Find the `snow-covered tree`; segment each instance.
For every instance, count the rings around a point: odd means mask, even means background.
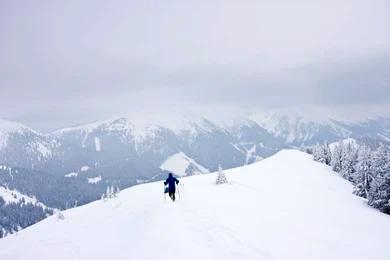
[[[328,143],[325,143],[323,146],[325,160],[325,164],[330,166],[331,164],[331,162],[332,154]]]
[[[341,141],[333,147],[333,150],[328,150],[329,146],[325,145],[318,145],[313,148],[313,160],[327,164],[328,160],[328,155],[330,155],[330,164],[333,170],[340,173],[344,178],[350,181],[354,184],[354,194],[368,199],[368,204],[373,207],[376,208],[385,213],[390,214],[390,149],[382,144],[376,151],[372,151],[368,146],[363,145],[358,149],[356,145],[350,142],[346,143]]]
[[[120,192],[120,188],[119,187],[115,187],[115,189],[113,185],[106,187],[106,192],[102,195],[101,199],[105,200],[113,198],[118,196]]]
[[[318,162],[322,163],[326,163],[325,162],[323,151],[321,147],[321,145],[317,144],[313,149],[313,159]]]
[[[350,181],[353,181],[353,177],[355,172],[355,166],[357,162],[357,148],[350,143],[345,144],[347,145],[343,145],[343,148],[341,158],[341,175],[346,179]]]
[[[314,160],[327,165],[330,165],[331,161],[331,152],[328,144],[326,143],[322,145],[317,144],[313,149],[313,158]]]
[[[342,167],[342,163],[343,147],[344,147],[342,142],[340,142],[334,146],[333,151],[331,155],[331,164],[333,171],[338,172],[340,172]]]
[[[117,197],[118,196],[120,192],[120,188],[118,187],[115,188],[114,197]]]
[[[106,199],[111,198],[111,186],[108,186],[106,189],[105,199],[106,198],[108,198]]]
[[[379,148],[374,154],[372,168],[374,175],[372,183],[368,195],[368,201],[369,205],[374,207],[385,213],[390,214],[390,152],[388,148],[382,144]]]
[[[367,198],[373,178],[372,165],[372,153],[369,147],[368,147],[364,145],[359,148],[356,166],[356,171],[354,175],[354,183],[355,185],[354,190],[354,194],[355,194],[361,197]]]
[[[227,183],[227,180],[225,174],[224,174],[222,169],[220,165],[219,166],[219,170],[216,182],[216,184],[222,184]]]

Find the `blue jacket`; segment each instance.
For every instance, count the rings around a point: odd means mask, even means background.
[[[166,185],[168,184],[169,189],[168,187],[169,192],[170,192],[174,193],[175,191],[175,184],[178,184],[179,182],[180,181],[171,175],[173,174],[169,174],[169,176],[164,183]]]

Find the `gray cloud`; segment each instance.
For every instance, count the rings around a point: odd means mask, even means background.
[[[390,80],[388,74],[390,67],[390,35],[387,28],[390,23],[390,7],[388,1],[298,1],[293,3],[274,1],[265,2],[241,1],[161,1],[157,2],[141,1],[66,1],[62,2],[46,1],[23,2],[6,0],[0,3],[0,92],[2,99],[0,117],[19,121],[44,130],[99,119],[120,112],[188,108],[222,107],[253,110],[303,105],[330,107],[336,106],[355,114],[358,108],[384,107],[382,111],[375,108],[375,113],[389,112],[390,96]]]

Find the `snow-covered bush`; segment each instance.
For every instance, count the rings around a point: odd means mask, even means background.
[[[221,166],[219,166],[219,170],[216,182],[216,184],[223,184],[228,182],[226,178],[225,174],[224,174],[222,169]]]

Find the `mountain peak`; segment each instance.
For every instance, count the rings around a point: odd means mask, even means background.
[[[19,123],[11,121],[5,120],[0,119],[0,149],[6,146],[9,136],[13,134],[18,134],[33,133],[39,135],[41,135],[40,134],[29,128]]]
[[[29,128],[19,123],[12,121],[11,121],[0,119],[0,133],[6,133],[17,132],[21,133],[27,131],[36,133],[36,132]]]

